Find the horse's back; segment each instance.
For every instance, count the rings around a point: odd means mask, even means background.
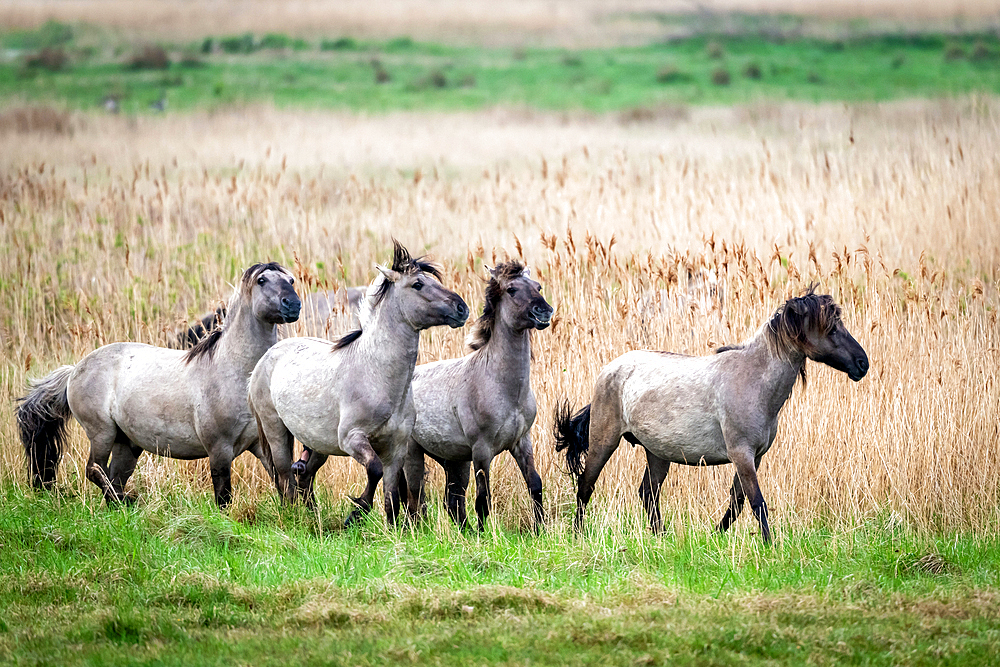
[[[719,417],[718,389],[719,385],[718,356],[692,356],[643,350],[628,353],[612,362],[602,372],[599,384],[603,381],[618,397],[625,432],[630,432],[648,449],[662,458],[680,463],[696,463],[703,458],[706,463],[720,463],[728,460]]]

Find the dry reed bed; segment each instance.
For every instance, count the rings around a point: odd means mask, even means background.
[[[622,127],[610,121],[488,114],[357,119],[253,110],[246,115],[148,120],[87,119],[73,136],[0,135],[0,237],[6,255],[0,267],[0,343],[5,351],[0,392],[0,479],[23,486],[24,466],[11,409],[26,380],[115,339],[163,343],[178,322],[215,304],[242,267],[265,257],[295,265],[305,287],[367,282],[373,261],[383,260],[390,234],[444,262],[446,281],[481,308],[483,264],[511,254],[533,265],[558,313],[553,328],[535,335],[534,385],[540,407],[534,437],[549,510],[566,522],[574,492],[552,450],[551,413],[559,398],[583,405],[602,365],[629,349],[648,347],[698,354],[749,337],[781,302],[815,280],[844,306],[846,323],[869,353],[873,369],[860,384],[812,363],[808,388],[797,388],[785,410],[776,446],[764,461],[761,480],[778,527],[824,520],[846,529],[872,517],[889,516],[927,531],[968,530],[995,535],[1000,503],[998,351],[1000,347],[996,211],[1000,202],[995,100],[841,108],[768,107],[730,112],[706,109],[675,126]],[[663,492],[666,515],[681,514],[673,529],[705,528],[722,514],[732,470],[673,468]],[[640,453],[623,445],[600,481],[594,523],[642,525],[635,493],[642,468]],[[143,457],[134,483],[147,499],[170,492],[208,494],[207,465]],[[505,525],[527,525],[530,512],[516,467],[504,457],[495,478],[495,516]],[[237,465],[235,514],[245,517],[273,495],[257,463],[248,458]],[[73,427],[61,487],[95,504],[98,498],[81,473],[87,450],[81,429]],[[340,498],[361,481],[353,461],[336,461],[320,477],[329,498]],[[422,344],[423,361],[462,354],[462,332],[431,331]],[[379,150],[386,135],[407,136],[398,126],[423,128],[426,137],[399,145],[409,168]],[[342,157],[327,166],[309,136]],[[354,162],[344,146],[366,145]],[[332,136],[324,131],[346,125],[355,131]]]

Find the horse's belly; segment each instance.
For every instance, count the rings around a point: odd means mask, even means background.
[[[132,391],[126,396],[121,396],[112,409],[113,420],[133,444],[148,452],[179,459],[197,459],[209,455],[196,429],[195,407],[189,401],[173,396]]]
[[[705,464],[710,465],[729,463],[725,442],[718,424],[712,421],[700,422],[690,422],[682,421],[678,423],[659,423],[642,425],[632,429],[633,435],[649,450],[658,457],[676,463],[691,465]]]
[[[410,437],[426,451],[434,456],[448,460],[471,460],[471,446],[456,419],[448,419],[449,416],[427,411],[417,413],[417,417]]]

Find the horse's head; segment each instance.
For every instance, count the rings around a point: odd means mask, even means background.
[[[484,309],[484,317],[489,311],[497,314],[505,325],[516,331],[531,329],[544,329],[549,326],[554,309],[542,296],[539,283],[531,279],[529,269],[516,260],[499,264],[490,271],[491,277],[486,290],[486,305]]]
[[[294,277],[276,262],[257,264],[247,269],[243,276],[242,283],[244,294],[248,296],[254,316],[258,320],[272,324],[291,323],[298,319],[301,307],[301,302],[293,287]]]
[[[786,347],[797,347],[808,358],[827,365],[846,374],[854,381],[858,381],[865,376],[869,368],[869,362],[866,352],[846,328],[841,318],[841,311],[830,295],[818,295],[814,293],[814,287],[810,287],[805,296],[789,299],[769,323],[771,330]]]
[[[458,294],[445,288],[440,281],[440,272],[437,267],[419,258],[413,259],[404,247],[394,240],[394,256],[391,268],[375,265],[382,276],[381,281],[372,287],[376,290],[373,304],[385,299],[392,300],[405,321],[416,330],[420,330],[446,324],[453,328],[463,326],[469,315],[468,306]]]

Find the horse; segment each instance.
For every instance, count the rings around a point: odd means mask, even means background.
[[[324,339],[300,337],[281,340],[261,358],[250,378],[248,401],[257,424],[265,455],[270,454],[277,491],[286,502],[294,502],[299,490],[292,469],[293,439],[297,439],[310,451],[306,464],[311,478],[329,455],[351,456],[366,468],[367,486],[360,497],[352,499],[358,507],[347,517],[348,525],[371,508],[377,484],[383,477],[387,520],[395,525],[399,510],[398,482],[408,437],[415,419],[411,383],[417,356],[420,330],[446,324],[456,329],[464,324],[470,311],[460,296],[440,285],[440,269],[420,258],[414,259],[396,240],[391,268],[375,265],[380,274],[369,288],[360,311],[361,327],[332,342]]]
[[[602,469],[623,438],[646,449],[647,467],[638,491],[654,533],[662,530],[658,495],[671,463],[690,465],[720,465],[732,462],[736,468],[727,511],[717,529],[724,533],[737,518],[747,498],[760,526],[762,538],[766,544],[771,538],[766,505],[758,484],[757,468],[776,437],[778,416],[799,377],[805,384],[807,358],[846,373],[855,382],[863,378],[870,367],[867,354],[842,323],[840,308],[829,295],[817,295],[811,285],[803,296],[789,299],[745,343],[718,348],[714,355],[694,356],[645,350],[628,352],[610,363],[598,374],[592,402],[574,415],[567,401],[556,407],[554,430],[557,451],[565,451],[567,465],[577,484],[576,528],[582,528],[585,509]]]
[[[475,507],[480,531],[484,529],[491,503],[490,466],[493,459],[503,451],[509,451],[517,463],[531,496],[536,530],[540,530],[544,519],[541,479],[535,468],[530,431],[536,415],[536,401],[530,385],[531,330],[544,330],[550,325],[553,309],[541,294],[539,284],[530,278],[529,269],[515,260],[491,268],[485,292],[484,310],[467,339],[467,345],[473,351],[464,357],[420,365],[415,369],[412,386],[417,419],[409,439],[404,470],[407,487],[407,509],[411,518],[415,518],[423,505],[424,455],[428,455],[443,466],[446,476],[445,504],[452,519],[462,528],[466,525],[465,494],[469,482],[470,460],[474,466],[477,491]]]
[[[294,277],[274,262],[256,264],[246,269],[227,306],[224,323],[188,351],[125,342],[108,344],[90,353],[74,366],[62,366],[31,386],[28,394],[20,400],[16,415],[33,486],[49,489],[54,483],[70,416],[75,417],[85,430],[91,445],[85,476],[101,489],[108,504],[129,500],[123,490],[144,451],[180,459],[209,458],[216,503],[223,508],[231,502],[231,463],[235,456],[250,450],[271,471],[260,449],[256,428],[246,406],[246,386],[250,375],[259,358],[277,341],[276,325],[296,321],[301,304],[293,286]]]
[[[357,286],[340,288],[333,290],[314,292],[303,296],[300,316],[296,328],[298,332],[308,335],[325,336],[332,330],[339,332],[343,329],[359,327],[358,313],[361,301],[366,293],[367,286]],[[222,323],[227,310],[223,304],[196,319],[190,326],[179,329],[167,345],[177,349],[190,349]],[[281,326],[279,330],[279,339],[288,336]]]

